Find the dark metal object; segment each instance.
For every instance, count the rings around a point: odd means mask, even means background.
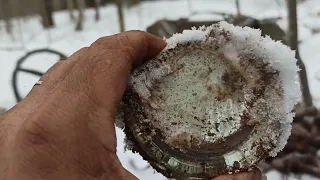
[[[121,104],[122,116],[125,125],[124,130],[129,141],[133,146],[128,148],[139,153],[159,172],[170,178],[183,179],[211,179],[217,176],[235,172],[246,171],[262,159],[268,156],[271,149],[275,147],[274,140],[261,138],[269,135],[265,134],[271,126],[273,134],[278,134],[280,125],[276,120],[271,120],[264,118],[274,116],[271,105],[258,101],[266,98],[265,92],[276,91],[277,101],[282,101],[282,89],[275,90],[275,82],[279,80],[278,71],[270,71],[260,58],[249,53],[241,52],[240,68],[255,69],[255,74],[249,77],[249,72],[244,73],[240,70],[232,69],[228,60],[218,52],[219,46],[217,42],[220,37],[228,41],[231,35],[226,32],[212,31],[207,33],[206,40],[197,42],[191,41],[179,44],[175,48],[164,51],[160,56],[134,70],[130,84],[125,93]],[[257,112],[261,110],[269,115],[259,117],[262,112],[254,115],[253,111],[244,111],[238,116],[212,117],[213,121],[208,123],[205,109],[206,105],[206,96],[210,102],[218,102],[212,107],[217,108],[226,98],[238,103],[243,103],[251,110],[256,108]],[[221,139],[207,140],[216,135],[210,131],[206,131],[199,136],[192,130],[197,129],[197,123],[222,132],[229,132]],[[228,73],[221,75],[221,81],[214,82],[215,86],[208,85],[209,74],[218,74],[221,69]],[[224,120],[231,122],[235,119],[239,120],[239,127],[229,126],[225,129],[219,129],[214,125],[223,126]],[[209,94],[201,94],[203,86],[196,87],[192,92],[183,90],[191,89],[194,82],[206,84],[204,89]],[[189,134],[192,138],[179,137],[165,132],[175,126],[179,129],[173,128],[174,133]],[[244,100],[236,92],[248,92],[246,88],[253,92],[251,98]],[[169,76],[173,75],[178,72],[191,74],[194,79],[184,74],[179,74],[180,79],[168,80]],[[164,84],[167,80],[184,89],[170,89],[172,85]],[[186,93],[187,103],[181,97],[177,100],[173,97]],[[180,107],[190,106],[194,107],[187,111]],[[168,90],[168,94],[157,93],[164,89]],[[197,114],[196,109],[200,109],[201,115]],[[188,97],[193,97],[198,100],[194,101]],[[190,125],[184,129],[184,123]],[[230,134],[228,128],[234,128]],[[250,86],[252,81],[255,81],[254,86]],[[167,99],[174,99],[173,104]],[[171,110],[178,113],[170,114]],[[180,99],[180,104],[174,104]],[[257,101],[262,106],[256,106]],[[174,138],[174,143],[168,139]],[[224,112],[221,108],[216,111]],[[189,68],[185,67],[200,67],[200,68]],[[167,72],[165,67],[170,67]],[[187,113],[191,116],[183,116]],[[229,87],[224,90],[223,86]],[[161,77],[156,77],[159,73]],[[253,76],[258,79],[253,80]]]
[[[222,14],[220,15],[225,16],[225,21],[233,24],[239,26],[246,26],[257,29],[261,29],[262,35],[269,35],[272,39],[276,40],[280,40],[286,44],[286,37],[285,33],[274,21],[279,18],[260,20],[258,20],[250,17],[244,16],[235,17],[230,15]],[[180,33],[186,29],[190,29],[193,27],[205,26],[209,26],[220,21],[191,21],[185,18],[182,18],[178,20],[169,20],[165,19],[159,20],[147,28],[147,32],[155,35],[159,37],[165,37],[167,38],[171,36],[176,33]]]

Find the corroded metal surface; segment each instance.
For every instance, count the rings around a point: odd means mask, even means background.
[[[264,60],[265,56],[260,56],[252,51],[237,51],[228,46],[233,41],[230,32],[222,30],[217,24],[205,37],[206,39],[201,41],[193,40],[178,44],[173,48],[169,48],[163,51],[158,57],[134,70],[130,82],[121,104],[121,113],[124,124],[124,129],[132,150],[139,153],[158,171],[170,178],[183,179],[208,179],[225,174],[246,171],[263,159],[269,156],[271,151],[275,151],[281,132],[281,121],[287,118],[286,112],[284,112],[283,91],[278,71],[273,68]],[[232,51],[236,51],[237,55],[235,56]]]

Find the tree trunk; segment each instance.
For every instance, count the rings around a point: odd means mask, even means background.
[[[76,31],[82,31],[83,29],[84,13],[85,5],[85,1],[83,0],[78,0],[76,1],[77,3],[79,13],[78,20],[76,27]]]
[[[288,42],[290,47],[294,50],[296,50],[296,54],[297,64],[301,70],[299,71],[301,85],[303,98],[303,103],[306,107],[310,107],[313,105],[312,100],[312,96],[311,96],[309,88],[307,75],[306,68],[301,58],[299,53],[298,42],[298,37],[297,8],[297,1],[295,0],[287,0],[288,12],[289,21],[288,28]]]
[[[5,27],[6,31],[8,34],[12,34],[12,28],[11,15],[12,17],[11,13],[11,9],[10,5],[9,0],[3,0],[2,3],[2,8],[3,16],[5,23]]]
[[[40,9],[40,13],[42,21],[42,24],[44,28],[48,28],[49,26],[48,18],[46,13],[45,6],[45,2],[42,2]]]
[[[240,8],[240,2],[239,1],[241,0],[235,0],[236,2],[236,3],[237,16],[240,16],[241,15]]]
[[[73,12],[74,6],[74,1],[72,0],[66,0],[67,4],[68,12],[69,12],[69,16],[72,21],[76,21],[74,20],[76,19],[74,14]]]
[[[94,0],[95,2],[94,1],[95,5],[94,3],[95,7],[95,13],[96,11],[95,16],[95,20],[98,21],[101,19],[100,12],[99,7],[100,9],[101,4],[101,0]]]
[[[61,0],[53,0],[53,6],[55,11],[57,11],[61,10]]]
[[[122,0],[116,0],[116,3],[118,11],[118,15],[120,28],[120,32],[124,32],[125,27],[124,26],[124,22],[123,9],[123,5]]]
[[[42,22],[44,28],[49,28],[54,26],[53,13],[53,1],[51,0],[44,0],[43,3],[44,3],[43,6],[44,8],[41,10]]]
[[[52,27],[54,26],[53,13],[53,0],[45,0],[45,6],[48,19],[49,26]]]

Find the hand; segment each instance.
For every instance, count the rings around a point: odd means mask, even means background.
[[[123,168],[116,155],[116,137],[114,123],[118,105],[125,90],[131,68],[157,55],[166,45],[165,41],[147,33],[136,31],[131,31],[111,36],[100,38],[89,47],[79,50],[67,59],[56,64],[41,78],[42,84],[34,87],[25,99],[6,113],[0,121],[0,179],[13,180],[13,179],[34,180],[42,179],[51,180],[108,179],[127,180],[138,179]],[[224,176],[215,180],[226,180]],[[247,180],[245,176],[240,176],[243,180]]]
[[[243,173],[237,173],[237,174],[221,176],[213,179],[214,180],[262,180],[262,176],[261,171],[257,168],[255,168],[255,169],[249,172]]]

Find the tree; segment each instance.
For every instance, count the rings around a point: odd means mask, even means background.
[[[61,0],[53,0],[53,6],[55,11],[57,11],[61,10]]]
[[[76,27],[76,31],[82,31],[83,29],[84,13],[85,5],[85,1],[83,0],[78,0],[77,1],[76,0],[78,9],[79,13],[78,20]]]
[[[53,0],[45,0],[45,7],[47,15],[49,26],[52,27],[54,26],[53,13]]]
[[[124,22],[123,9],[123,5],[122,0],[116,0],[116,3],[118,11],[118,15],[120,28],[120,32],[124,32],[125,27],[124,26]]]
[[[3,16],[5,23],[5,27],[6,31],[8,34],[12,34],[12,29],[11,14],[11,9],[9,0],[3,0],[2,3],[2,8]]]
[[[66,3],[67,1],[67,6],[69,13],[70,19],[73,21],[75,21],[75,17],[73,13],[74,5],[74,1],[72,0],[67,0]]]
[[[53,0],[45,0],[41,1],[43,2],[43,9],[40,9],[40,13],[42,18],[42,23],[44,28],[49,28],[54,26],[53,13]]]
[[[101,0],[94,0],[94,5],[96,14],[95,15],[95,20],[98,21],[100,20],[101,16],[100,17],[100,12],[99,8],[101,5]]]
[[[240,2],[239,1],[241,0],[235,0],[237,12],[237,16],[240,16],[241,15],[240,10]]]
[[[303,103],[306,107],[310,107],[313,105],[312,100],[312,96],[311,96],[309,88],[307,75],[306,68],[301,58],[299,53],[298,42],[298,35],[297,14],[297,0],[287,0],[288,15],[289,19],[288,28],[288,33],[287,31],[288,36],[287,38],[289,46],[294,50],[296,50],[296,54],[297,64],[301,70],[299,74],[300,78],[301,85],[303,98]]]

